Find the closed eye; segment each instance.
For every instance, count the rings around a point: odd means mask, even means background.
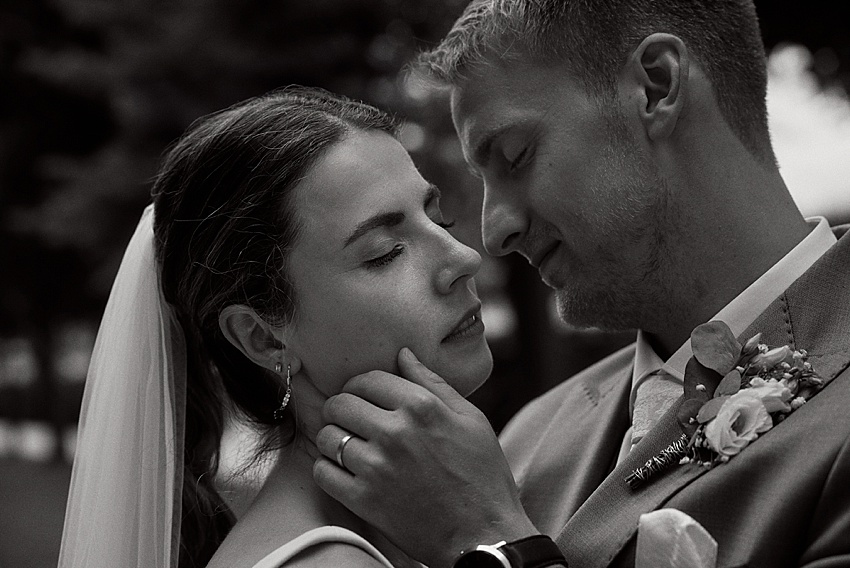
[[[510,173],[515,172],[518,168],[522,166],[528,153],[528,147],[526,147],[510,162],[508,168]]]
[[[447,229],[454,226],[454,221],[445,221],[439,206],[440,192],[436,185],[430,183],[423,202],[423,207],[426,212],[430,209],[436,209],[436,219],[432,218],[433,222],[442,228]]]
[[[396,258],[404,252],[404,245],[399,244],[387,253],[376,258],[368,260],[365,263],[368,268],[379,268],[387,265],[394,261]]]

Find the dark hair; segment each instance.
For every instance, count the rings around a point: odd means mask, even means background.
[[[220,311],[231,304],[246,304],[273,326],[289,321],[295,315],[295,293],[287,276],[287,258],[298,236],[300,223],[292,190],[326,150],[354,131],[377,130],[396,135],[396,124],[390,116],[368,105],[317,89],[291,86],[247,101],[197,120],[167,153],[152,190],[155,203],[155,235],[162,290],[167,301],[173,306],[186,336],[188,372],[186,402],[180,567],[205,566],[236,520],[212,483],[217,469],[225,409],[231,403],[263,431],[266,450],[291,442],[295,432],[294,418],[288,412],[282,424],[272,418],[281,398],[281,378],[251,362],[223,336],[218,325]]]
[[[547,63],[563,64],[589,91],[597,94],[604,101],[614,96],[617,75],[628,55],[645,37],[656,32],[667,32],[679,37],[702,65],[711,81],[721,113],[732,130],[750,152],[766,165],[775,163],[768,130],[766,103],[767,76],[764,49],[755,8],[751,0],[472,0],[441,44],[419,56],[416,68],[440,83],[454,86],[465,79],[467,71],[500,59],[529,57]]]

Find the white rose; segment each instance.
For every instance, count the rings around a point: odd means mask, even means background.
[[[733,395],[722,405],[715,418],[706,425],[705,432],[705,437],[712,449],[722,456],[733,456],[737,454],[760,434],[770,429],[774,425],[771,418],[759,396],[750,389],[742,390]]]
[[[786,384],[773,379],[765,380],[759,377],[755,377],[750,382],[750,387],[747,391],[757,396],[762,402],[766,409],[769,413],[779,411],[787,412],[791,410],[790,401],[793,397],[791,391]]]

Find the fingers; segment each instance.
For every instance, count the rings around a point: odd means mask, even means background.
[[[451,408],[455,410],[462,410],[468,405],[467,401],[441,377],[422,364],[409,348],[405,347],[400,350],[398,357],[399,368],[402,376],[411,382],[424,388],[434,395]]]
[[[323,417],[327,423],[334,423],[366,440],[371,440],[378,436],[392,434],[399,421],[411,420],[420,424],[444,416],[447,410],[466,415],[475,414],[478,410],[440,377],[421,363],[409,349],[403,348],[399,354],[399,366],[404,378],[383,371],[374,371],[355,376],[346,383],[341,394],[329,398],[324,407]]]
[[[322,454],[347,471],[351,475],[363,470],[364,460],[364,452],[368,449],[365,442],[359,437],[335,425],[328,425],[319,432],[316,439],[316,446]]]
[[[357,495],[357,484],[354,475],[345,469],[341,468],[336,462],[326,457],[320,457],[315,463],[313,467],[313,478],[317,485],[329,495],[336,500],[348,506]]]
[[[364,439],[371,439],[386,428],[386,424],[392,419],[389,411],[374,405],[371,401],[354,394],[344,392],[329,398],[323,407],[322,416],[325,422],[329,424],[335,424],[343,429]]]
[[[317,447],[321,455],[317,458],[330,460],[331,464],[321,467],[326,468],[332,465],[344,471],[346,475],[352,477],[365,474],[371,475],[387,465],[386,461],[380,458],[376,449],[363,439],[335,425],[328,425],[320,431],[317,437]],[[338,480],[347,479],[347,477],[342,477]]]
[[[350,378],[343,388],[343,392],[358,396],[367,400],[376,406],[386,410],[394,410],[402,405],[411,396],[415,396],[415,392],[411,395],[411,391],[421,391],[421,387],[393,374],[381,371],[373,371]]]
[[[465,409],[468,404],[464,398],[438,375],[421,363],[411,350],[405,347],[399,351],[398,360],[401,377],[383,371],[373,371],[356,376],[349,380],[343,388],[343,392],[358,396],[385,410],[394,410],[412,405],[426,405],[432,402],[428,400],[432,395],[455,410]]]

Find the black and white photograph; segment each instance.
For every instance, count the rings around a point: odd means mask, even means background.
[[[0,532],[0,568],[850,568],[850,3],[830,0],[6,0],[0,8]]]

